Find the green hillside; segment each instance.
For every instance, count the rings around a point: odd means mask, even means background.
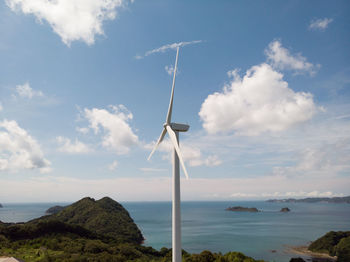
[[[342,231],[334,232],[336,231],[331,231],[326,234],[315,241],[309,246],[309,250],[315,252],[326,253],[332,256],[338,256],[338,262],[346,262],[350,261],[350,231]]]
[[[78,225],[102,235],[116,239],[122,242],[130,242],[140,244],[144,239],[140,231],[126,209],[122,205],[108,197],[105,197],[97,201],[87,197],[65,208],[56,214],[54,214],[49,218],[55,218],[61,221],[74,225]]]
[[[57,262],[71,262],[76,261],[85,262],[122,262],[131,261],[144,262],[148,261],[159,262],[170,262],[172,256],[171,249],[163,248],[159,251],[152,248],[141,245],[143,237],[140,231],[126,210],[118,202],[106,197],[97,201],[91,198],[85,198],[65,208],[56,214],[46,216],[24,223],[0,223],[0,256],[13,256],[28,262],[44,261]],[[188,262],[259,262],[238,252],[229,252],[225,255],[204,251],[199,254],[189,254],[183,250],[183,261]]]

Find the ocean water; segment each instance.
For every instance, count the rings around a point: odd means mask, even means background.
[[[289,252],[288,246],[306,245],[329,231],[350,230],[350,204],[336,204],[318,203],[314,204],[302,203],[271,203],[260,201],[243,201],[241,202],[182,202],[182,248],[191,253],[198,253],[204,250],[225,253],[229,251],[239,251],[254,258],[269,261],[288,262],[290,258],[299,256]],[[145,245],[159,249],[163,247],[171,247],[171,202],[124,202],[123,204],[141,230],[145,238]],[[4,208],[0,208],[0,220],[4,222],[23,222],[44,215],[46,209],[55,205],[65,205],[69,203],[52,203],[8,204],[4,203]],[[226,207],[238,205],[248,207],[255,207],[264,212],[257,213],[224,211]],[[292,211],[288,213],[278,212],[283,207],[289,207]]]

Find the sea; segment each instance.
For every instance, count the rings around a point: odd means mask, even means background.
[[[350,231],[350,204],[312,203],[273,203],[261,201],[231,201],[229,202],[182,202],[181,210],[182,220],[182,247],[189,253],[199,253],[204,250],[225,253],[231,251],[238,251],[257,259],[263,259],[267,261],[288,262],[291,257],[309,257],[293,254],[290,249],[294,246],[308,245],[311,241],[315,240],[330,231]],[[145,238],[144,245],[159,249],[163,247],[171,247],[171,202],[121,202],[139,227]],[[5,222],[25,222],[43,215],[48,208],[57,205],[68,205],[69,203],[2,203],[4,207],[0,209],[0,221]],[[231,206],[255,207],[262,211],[258,213],[225,211],[225,209]],[[291,211],[287,213],[279,212],[282,207],[288,207]]]

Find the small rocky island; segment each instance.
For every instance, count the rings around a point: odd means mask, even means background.
[[[256,208],[250,208],[238,206],[233,206],[235,207],[229,207],[224,210],[228,211],[243,212],[258,212],[260,211]]]
[[[64,206],[60,206],[56,205],[58,206],[54,206],[46,210],[46,214],[56,214],[63,210],[65,208]]]
[[[283,207],[285,208],[281,208],[280,212],[290,212],[290,209],[287,207]]]

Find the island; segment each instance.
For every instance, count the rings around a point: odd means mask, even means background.
[[[316,203],[320,202],[325,203],[346,203],[350,204],[350,196],[345,196],[347,197],[335,197],[329,198],[325,197],[321,198],[309,198],[297,199],[293,198],[285,199],[271,199],[266,201],[266,202],[277,203]]]
[[[243,212],[258,212],[260,211],[256,208],[250,208],[238,206],[233,206],[235,207],[229,207],[224,210],[228,211]]]
[[[159,250],[143,245],[144,238],[140,230],[131,217],[128,211],[118,202],[108,197],[97,200],[86,197],[66,207],[54,214],[48,215],[23,223],[0,223],[0,256],[13,257],[29,262],[46,261],[58,262],[63,261],[131,261],[144,262],[148,261],[159,262],[170,262],[172,255],[171,249],[164,247]],[[257,262],[265,262],[262,260],[256,260],[239,252],[229,252],[224,254],[207,251],[203,251],[198,254],[191,254],[183,250],[183,261],[189,262],[206,261],[215,261],[234,262],[238,261]]]
[[[0,208],[3,208],[2,204],[0,202]]]
[[[60,206],[56,205],[58,206],[49,207],[51,208],[47,209],[45,213],[48,214],[56,214],[64,209],[66,207]]]
[[[281,208],[280,212],[290,212],[290,209],[287,207],[283,207],[285,208]]]

